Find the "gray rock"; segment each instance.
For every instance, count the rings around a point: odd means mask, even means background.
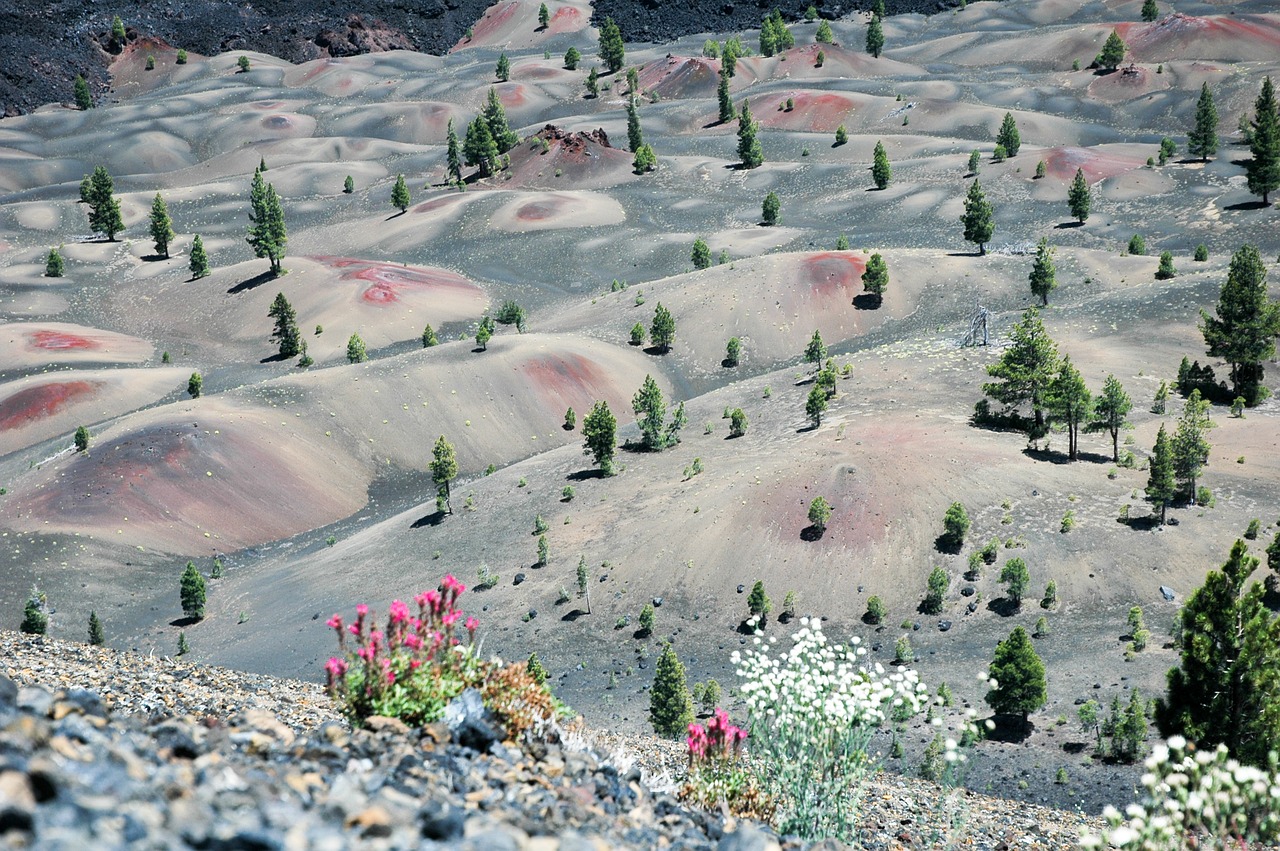
[[[780,851],[780,845],[773,837],[751,824],[743,823],[735,833],[725,835],[717,845],[717,851]]]
[[[443,720],[451,732],[454,741],[463,746],[481,752],[487,752],[492,745],[503,740],[503,735],[491,713],[483,704],[480,692],[472,688],[466,690],[446,706]]]

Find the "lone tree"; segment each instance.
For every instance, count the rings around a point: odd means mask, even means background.
[[[405,180],[403,174],[399,174],[393,187],[391,198],[392,205],[398,209],[403,214],[411,203],[411,195]]]
[[[95,610],[91,610],[88,622],[88,643],[93,646],[102,646],[105,642],[104,630],[102,622],[97,615]]]
[[[587,607],[587,614],[591,615],[591,606],[589,590],[590,574],[586,561],[585,556],[581,555],[577,567],[576,575],[577,595],[579,599],[585,599]]]
[[[481,115],[498,149],[499,154],[505,153],[515,146],[519,141],[519,136],[509,127],[504,108],[495,88],[490,87]]]
[[[1226,281],[1222,287],[1214,317],[1202,310],[1200,327],[1210,355],[1223,358],[1229,364],[1233,395],[1243,397],[1248,406],[1253,407],[1266,396],[1267,390],[1262,384],[1264,369],[1263,362],[1276,356],[1275,336],[1280,333],[1280,305],[1269,299],[1265,265],[1257,248],[1252,245],[1243,245],[1232,257]]]
[[[91,229],[96,233],[104,233],[109,241],[115,241],[116,235],[125,229],[119,201],[114,195],[114,183],[106,168],[98,165],[90,175],[86,201],[89,207],[88,217]]]
[[[820,427],[822,416],[828,406],[828,394],[822,387],[815,385],[811,390],[806,400],[805,412],[813,428]]]
[[[295,311],[283,293],[279,292],[274,300],[268,314],[276,322],[271,336],[278,344],[280,359],[289,359],[299,354],[301,337]]]
[[[663,449],[666,445],[662,431],[666,415],[666,407],[661,390],[650,374],[646,376],[644,382],[633,398],[633,411],[637,417],[638,425],[641,431],[643,448],[650,451]]]
[[[940,537],[944,547],[954,552],[958,552],[961,548],[971,524],[971,521],[963,504],[957,501],[952,503],[945,513],[943,522],[944,530]]]
[[[40,635],[46,635],[48,626],[47,601],[46,595],[33,585],[24,607],[23,619],[20,625],[20,632],[27,634]]]
[[[539,27],[538,29],[543,30],[548,28],[550,21],[550,15],[549,10],[545,2],[540,4],[538,13]]]
[[[251,187],[249,225],[246,241],[253,247],[255,257],[269,259],[271,275],[279,275],[282,270],[281,264],[287,242],[287,233],[281,201],[272,184],[265,183],[260,168],[255,171]]]
[[[82,425],[77,427],[73,439],[76,451],[84,453],[87,450],[91,440],[91,435],[89,429]]]
[[[54,278],[63,277],[65,269],[65,262],[58,248],[56,247],[50,249],[46,259],[46,268],[45,273],[46,277]]]
[[[450,502],[450,483],[458,475],[458,466],[454,447],[442,434],[436,442],[433,448],[433,459],[430,464],[430,470],[432,478],[438,489],[437,498],[437,509],[442,512],[452,514],[452,510]]]
[[[464,160],[466,165],[478,168],[481,178],[496,174],[501,153],[483,117],[478,116],[469,123],[462,148]]]
[[[365,362],[368,359],[366,346],[363,340],[357,332],[353,332],[348,341],[346,352],[347,359],[349,363],[353,364]]]
[[[754,169],[763,164],[763,155],[761,145],[757,136],[758,125],[752,118],[749,107],[749,101],[745,99],[739,114],[738,142],[737,151],[743,169]]]
[[[161,195],[157,193],[154,198],[150,214],[150,233],[154,243],[155,251],[165,259],[169,259],[169,245],[175,234],[166,204]]]
[[[889,282],[889,274],[887,266],[881,254],[873,253],[867,263],[861,279],[865,292],[871,295],[877,308],[882,304],[883,297]]]
[[[670,311],[659,302],[656,307],[649,334],[652,345],[658,348],[664,353],[669,352],[671,345],[674,341],[676,333],[675,321]]]
[[[584,83],[586,91],[585,97],[591,99],[599,98],[598,70],[596,66],[592,66]]]
[[[1113,444],[1113,462],[1119,462],[1118,449],[1118,436],[1122,429],[1130,428],[1131,424],[1126,421],[1126,417],[1132,408],[1132,401],[1114,374],[1109,374],[1104,383],[1102,393],[1097,397],[1094,408],[1094,418],[1085,429],[1090,432],[1105,431],[1109,433]]]
[[[1055,265],[1053,259],[1054,250],[1049,246],[1046,238],[1041,238],[1037,247],[1037,251],[1029,279],[1029,285],[1032,293],[1041,298],[1043,307],[1048,305],[1048,296],[1057,287]]]
[[[737,114],[731,98],[729,81],[731,76],[727,71],[728,63],[723,63],[718,76],[717,94],[718,104],[718,122],[723,124],[733,120]]]
[[[829,23],[826,19],[819,21],[815,34],[815,43],[820,44],[834,44],[834,35]]]
[[[966,241],[974,242],[979,246],[979,255],[985,255],[985,244],[990,241],[995,229],[992,205],[987,201],[981,188],[979,179],[975,178],[969,188],[964,205],[964,211],[961,220],[964,225],[964,237]]]
[[[1261,196],[1263,205],[1269,205],[1269,193],[1280,188],[1280,117],[1273,85],[1269,76],[1264,81],[1261,91],[1255,103],[1255,115],[1251,125],[1250,146],[1252,157],[1246,165],[1247,185],[1250,193]]]
[[[766,226],[772,226],[780,223],[780,200],[776,193],[770,191],[765,197],[762,203],[762,223]]]
[[[866,51],[876,58],[879,58],[883,49],[885,41],[881,19],[880,15],[873,15],[868,25],[865,44]]]
[[[566,52],[564,59],[564,67],[568,70],[576,70],[578,65],[581,60],[581,52],[575,47],[570,47]]]
[[[1174,265],[1173,256],[1170,251],[1163,251],[1160,256],[1158,269],[1155,275],[1156,279],[1161,280],[1166,280],[1174,278],[1177,273]]]
[[[1068,203],[1071,214],[1078,222],[1083,223],[1088,219],[1091,207],[1091,190],[1081,168],[1078,168],[1075,176],[1068,190]]]
[[[1204,163],[1217,152],[1219,140],[1217,132],[1218,116],[1212,92],[1206,81],[1202,86],[1197,104],[1193,128],[1188,132],[1188,150],[1191,155],[1200,157]]]
[[[757,580],[749,593],[747,602],[750,616],[758,619],[758,625],[763,625],[767,616],[772,610],[772,603],[765,591],[763,580]]]
[[[1068,439],[1068,458],[1072,461],[1078,460],[1078,437],[1080,429],[1093,410],[1093,399],[1081,375],[1071,362],[1067,355],[1062,361],[1057,375],[1051,384],[1046,399],[1046,403],[1052,420],[1063,424],[1066,428]]]
[[[874,183],[878,190],[885,190],[892,179],[892,168],[882,141],[877,141],[873,154],[872,174]]]
[[[819,330],[815,330],[804,352],[804,360],[808,363],[815,364],[816,367],[820,367],[827,356],[827,349],[824,343]]]
[[[607,17],[600,29],[599,40],[599,53],[607,68],[609,73],[615,73],[621,69],[625,62],[625,46],[619,28],[611,17]]]
[[[748,418],[744,411],[740,408],[734,408],[730,414],[730,438],[736,438],[741,437],[746,434],[748,426]]]
[[[989,675],[997,683],[987,694],[985,699],[996,714],[1021,715],[1023,731],[1027,728],[1029,714],[1043,706],[1047,699],[1045,668],[1024,628],[1018,625],[1008,638],[997,646],[992,664],[989,669]]]
[[[208,275],[210,268],[208,259],[201,236],[197,234],[193,239],[190,255],[189,266],[193,279],[199,279]]]
[[[922,607],[926,614],[935,615],[942,611],[944,598],[949,588],[950,579],[945,569],[937,565],[930,573],[927,583],[927,592]]]
[[[194,563],[189,561],[180,579],[180,601],[185,616],[195,620],[202,620],[205,614],[206,596],[206,583],[204,577],[197,569]]]
[[[75,79],[74,84],[74,98],[77,108],[83,111],[93,108],[94,104],[90,90],[87,82],[83,76],[78,74]]]
[[[1033,414],[1032,438],[1037,439],[1045,434],[1044,410],[1050,385],[1058,371],[1059,360],[1055,344],[1046,331],[1037,309],[1033,307],[1026,310],[1019,323],[1012,329],[1010,342],[999,362],[988,367],[988,374],[1000,381],[983,384],[983,393],[1008,407],[1015,407],[1023,403],[1030,403]]]
[[[1095,62],[1108,71],[1114,71],[1122,62],[1127,51],[1127,47],[1114,28],[1106,41],[1101,52],[1095,57]]]
[[[1245,591],[1247,579],[1259,562],[1238,539],[1221,571],[1209,571],[1203,586],[1193,593],[1180,612],[1180,667],[1169,670],[1167,694],[1156,701],[1155,719],[1162,736],[1182,735],[1196,742],[1202,749],[1225,743],[1232,756],[1250,765],[1265,766],[1280,733],[1280,623],[1265,606],[1263,586],[1256,582]]]
[[[662,738],[677,739],[687,734],[689,726],[694,720],[692,700],[688,687],[684,668],[670,643],[666,643],[656,665],[654,681],[650,691],[650,720],[656,733]]]
[[[188,385],[188,392],[192,399],[201,397],[203,381],[202,375],[198,372],[193,372],[189,378]]]
[[[497,61],[495,68],[495,75],[497,80],[501,82],[508,82],[510,75],[510,62],[503,51]]]
[[[616,420],[605,401],[597,401],[583,420],[584,454],[591,456],[604,475],[611,476],[614,471],[614,458],[616,450]]]
[[[633,93],[628,99],[627,106],[627,122],[629,149],[634,155],[644,144],[643,136],[638,113],[638,97]]]
[[[1021,143],[1020,134],[1015,121],[1011,113],[1006,112],[1003,118],[1002,123],[997,133],[996,140],[997,145],[1003,146],[1007,157],[1011,158],[1016,156],[1020,148]]]
[[[1015,607],[1020,607],[1022,601],[1030,582],[1029,572],[1025,562],[1022,558],[1016,557],[1008,560],[1002,568],[999,581],[1006,585],[1005,596]]]
[[[1159,17],[1159,11],[1155,0],[1145,0],[1141,9],[1141,17],[1144,22],[1154,22]]]
[[[486,314],[482,318],[478,324],[475,338],[477,347],[482,351],[487,351],[487,344],[491,339],[494,333],[496,327],[494,319]]]
[[[1196,388],[1192,390],[1186,402],[1172,441],[1175,474],[1190,504],[1195,505],[1197,501],[1197,480],[1210,455],[1210,447],[1205,434],[1214,425],[1208,415],[1209,401],[1201,399],[1200,390]]]
[[[1176,484],[1172,443],[1163,424],[1161,424],[1153,449],[1150,461],[1148,482],[1145,489],[1147,500],[1160,509],[1159,522],[1162,527],[1165,523],[1168,505],[1172,502],[1176,493]]]
[[[446,171],[449,182],[460,186],[463,182],[462,171],[463,164],[460,141],[454,128],[453,119],[450,118],[447,126],[446,149]]]
[[[695,269],[701,270],[710,268],[712,264],[712,256],[708,245],[703,239],[699,238],[694,241],[691,256],[691,260]]]
[[[821,496],[817,496],[811,503],[808,510],[808,518],[810,522],[820,535],[825,532],[826,525],[831,516],[832,508],[830,504]]]
[[[741,340],[737,337],[731,337],[726,344],[726,350],[725,365],[731,367],[735,367],[739,365],[742,347]]]

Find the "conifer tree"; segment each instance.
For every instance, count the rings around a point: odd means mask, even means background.
[[[652,451],[664,448],[662,430],[666,415],[666,407],[661,390],[650,374],[646,376],[644,382],[633,398],[633,411],[637,417],[637,423],[641,431],[643,448]]]
[[[1269,204],[1269,193],[1280,188],[1280,110],[1277,105],[1273,84],[1269,76],[1264,81],[1261,91],[1255,103],[1255,115],[1251,123],[1250,146],[1252,157],[1246,165],[1247,184],[1250,192],[1261,196],[1263,205]]]
[[[865,292],[873,296],[876,308],[880,306],[889,282],[889,274],[887,266],[881,254],[875,252],[868,260],[863,274],[861,278]]]
[[[281,201],[272,184],[265,183],[260,167],[255,173],[251,186],[250,205],[250,223],[246,240],[253,248],[256,257],[269,259],[271,273],[278,276],[282,270],[282,260],[287,242],[287,233]]]
[[[1159,13],[1156,0],[1144,0],[1141,12],[1141,17],[1144,22],[1153,22],[1158,19]]]
[[[1094,420],[1086,427],[1090,432],[1105,431],[1110,434],[1113,444],[1113,462],[1119,462],[1118,447],[1118,439],[1120,431],[1131,426],[1125,419],[1132,408],[1132,401],[1117,378],[1112,374],[1105,380],[1102,392],[1096,399],[1094,411]]]
[[[879,58],[884,47],[885,39],[882,26],[881,17],[873,14],[868,26],[866,37],[866,51],[876,58]]]
[[[453,119],[450,117],[447,128],[446,172],[449,182],[458,185],[462,185],[462,158],[459,140],[454,127]]]
[[[992,205],[987,201],[976,177],[970,186],[966,197],[964,211],[961,220],[964,225],[964,238],[979,245],[979,255],[985,255],[985,244],[990,241],[995,229]]]
[[[550,15],[549,10],[545,2],[540,4],[538,15],[539,25],[539,29],[544,30],[548,28],[550,21]]]
[[[439,344],[439,340],[435,331],[429,323],[424,328],[421,338],[423,348],[428,348],[433,347]]]
[[[998,684],[987,693],[985,700],[997,714],[1017,714],[1022,716],[1023,730],[1027,726],[1029,714],[1044,705],[1047,698],[1045,668],[1024,628],[1018,625],[1007,639],[998,645],[988,674]]]
[[[88,643],[93,646],[102,646],[105,642],[104,629],[101,621],[96,614],[96,611],[91,610],[88,623]]]
[[[615,73],[621,69],[625,62],[625,46],[619,28],[611,17],[607,17],[600,29],[599,42],[599,49],[600,55],[610,73]]]
[[[1056,271],[1053,259],[1053,250],[1048,244],[1046,238],[1041,238],[1037,247],[1037,251],[1029,279],[1029,285],[1032,293],[1042,299],[1042,305],[1047,307],[1049,294],[1056,288]]]
[[[628,122],[627,122],[629,149],[634,155],[644,143],[643,137],[638,114],[638,98],[633,94],[628,100],[627,107]]]
[[[289,359],[299,354],[301,346],[301,336],[297,323],[296,312],[281,291],[273,302],[268,315],[276,321],[271,337],[278,343],[280,359]]]
[[[203,381],[202,375],[198,372],[193,372],[189,378],[188,385],[188,393],[193,399],[201,397]]]
[[[616,450],[616,420],[605,401],[597,401],[583,421],[584,454],[590,455],[606,476],[613,475],[613,461]]]
[[[722,69],[718,75],[717,97],[718,101],[718,122],[723,124],[733,120],[736,116],[730,93],[729,76],[725,71],[726,66],[722,65]]]
[[[694,268],[700,270],[710,268],[712,261],[711,253],[709,247],[705,241],[700,238],[696,239],[692,249],[691,260]]]
[[[762,223],[766,226],[772,226],[777,224],[781,221],[780,212],[780,200],[776,193],[770,191],[763,200],[762,205]]]
[[[1080,223],[1085,222],[1089,216],[1091,205],[1091,190],[1081,168],[1078,168],[1072,183],[1068,191],[1068,202],[1071,214]]]
[[[1205,432],[1214,426],[1208,415],[1209,401],[1201,399],[1200,389],[1192,390],[1184,406],[1183,412],[1172,440],[1174,471],[1191,504],[1195,506],[1197,499],[1197,480],[1210,455],[1210,448]]]
[[[157,193],[154,198],[150,216],[150,233],[153,240],[156,253],[162,255],[165,259],[169,259],[169,245],[175,234],[166,205],[161,195]]]
[[[657,304],[649,335],[653,346],[660,348],[663,353],[668,352],[675,338],[676,330],[675,320],[669,310],[660,303]]]
[[[650,719],[656,733],[662,738],[677,739],[687,734],[688,728],[694,719],[692,700],[687,684],[685,670],[670,643],[666,643],[656,665],[654,681],[650,691]]]
[[[1275,336],[1280,333],[1280,305],[1269,298],[1265,265],[1257,248],[1252,245],[1243,245],[1232,257],[1226,281],[1222,287],[1214,317],[1202,310],[1200,327],[1210,355],[1223,358],[1230,365],[1233,394],[1244,398],[1247,405],[1252,406],[1266,397],[1266,388],[1262,385],[1264,362],[1276,355]]]
[[[967,175],[976,175],[980,172],[981,156],[979,150],[973,150],[970,155],[967,162]]]
[[[478,167],[481,177],[488,177],[496,172],[500,153],[487,124],[481,116],[478,116],[469,123],[463,147],[463,154],[467,165]]]
[[[597,98],[599,94],[598,73],[596,66],[592,66],[585,81],[586,93],[586,97],[592,99]]]
[[[50,249],[46,259],[46,269],[45,273],[46,277],[54,278],[63,277],[65,266],[64,260],[58,248],[56,247]]]
[[[1127,51],[1127,47],[1114,28],[1106,41],[1101,52],[1096,57],[1095,61],[1108,71],[1114,71],[1122,62]]]
[[[393,187],[391,198],[392,205],[404,213],[411,202],[411,195],[405,180],[403,174],[399,174]]]
[[[1081,375],[1071,362],[1067,355],[1062,361],[1058,373],[1050,387],[1046,399],[1046,403],[1052,419],[1066,426],[1068,438],[1068,459],[1073,461],[1078,459],[1078,436],[1080,428],[1093,409],[1093,400]]]
[[[77,427],[73,439],[76,451],[84,453],[87,450],[91,440],[91,435],[89,429],[82,425]]]
[[[1172,252],[1164,251],[1160,255],[1158,268],[1155,274],[1156,279],[1161,280],[1166,280],[1174,278],[1177,274],[1174,264]]]
[[[827,392],[821,387],[814,385],[806,399],[805,412],[813,427],[817,429],[821,424],[822,415],[826,410],[829,404]]]
[[[633,160],[633,168],[635,174],[642,175],[656,169],[657,165],[657,158],[651,146],[643,143],[635,153]]]
[[[1016,156],[1021,145],[1020,134],[1015,121],[1011,113],[1006,112],[996,137],[996,144],[1004,147],[1007,157],[1011,158]]]
[[[91,175],[87,202],[90,208],[88,213],[90,227],[94,232],[106,234],[108,241],[115,241],[115,236],[125,229],[119,201],[114,196],[114,183],[105,167],[97,165]]]
[[[48,627],[47,600],[46,595],[37,588],[33,586],[24,607],[24,615],[20,627],[20,633],[36,635],[46,635]]]
[[[486,314],[482,318],[478,325],[475,338],[477,347],[482,351],[487,351],[487,343],[491,340],[496,328],[494,319]]]
[[[892,175],[892,169],[882,142],[877,141],[873,154],[873,160],[872,173],[874,182],[878,190],[884,190],[889,185]]]
[[[490,87],[482,115],[500,155],[505,153],[515,146],[519,141],[519,136],[509,128],[504,108],[494,87]]]
[[[570,47],[566,52],[564,59],[564,67],[568,70],[575,70],[581,60],[581,54],[576,47]]]
[[[814,364],[816,367],[820,367],[827,356],[827,349],[821,335],[819,330],[815,330],[804,352],[804,358],[805,362]]]
[[[75,79],[74,86],[74,98],[77,108],[83,111],[93,108],[94,104],[90,90],[87,82],[83,76],[78,74]]]
[[[815,35],[815,43],[824,44],[832,44],[834,41],[833,33],[829,23],[824,19],[819,22]]]
[[[495,71],[495,75],[498,81],[507,82],[510,76],[510,62],[504,51],[500,56],[496,64]]]
[[[988,367],[988,374],[999,381],[982,385],[984,394],[1007,406],[1013,407],[1023,403],[1030,403],[1034,418],[1032,436],[1037,438],[1045,433],[1043,412],[1050,384],[1060,368],[1056,345],[1045,329],[1037,308],[1027,308],[1018,324],[1012,329],[1009,344],[999,362]]]
[[[180,579],[180,601],[185,616],[195,620],[202,620],[205,614],[206,598],[206,585],[204,577],[197,569],[194,563],[189,561]]]
[[[736,73],[736,62],[742,53],[740,42],[736,36],[727,40],[721,53],[721,72],[727,77],[732,78]]]
[[[353,194],[355,186],[353,177],[351,175],[347,175],[344,180],[343,191],[344,194]],[[450,123],[453,121],[450,118]]]
[[[440,512],[452,514],[450,499],[450,483],[458,475],[458,466],[454,447],[442,434],[433,446],[433,458],[430,464],[430,470],[432,478],[438,489],[437,508]]]
[[[1150,461],[1148,482],[1145,490],[1146,498],[1160,509],[1160,526],[1165,525],[1167,510],[1176,493],[1176,484],[1172,443],[1162,423],[1159,430]]]
[[[745,169],[753,169],[762,165],[763,161],[762,147],[757,137],[758,126],[751,116],[748,100],[744,99],[739,115],[738,141],[737,152],[741,163],[741,167]]]
[[[199,279],[209,275],[209,261],[200,235],[194,235],[190,255],[189,266],[193,279]]]
[[[1194,126],[1188,134],[1188,150],[1191,155],[1200,157],[1204,163],[1217,152],[1219,139],[1217,132],[1218,116],[1212,92],[1207,82],[1203,82],[1195,113]]]
[[[364,341],[356,331],[349,338],[346,351],[348,362],[353,364],[367,361],[367,350]]]

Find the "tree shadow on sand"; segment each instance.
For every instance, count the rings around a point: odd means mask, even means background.
[[[563,622],[574,622],[580,618],[585,617],[588,613],[580,609],[575,609],[564,614],[560,619]]]
[[[1029,720],[1024,720],[1021,715],[1009,714],[995,714],[991,719],[994,723],[994,728],[988,731],[985,737],[987,740],[1008,743],[1020,743],[1026,740],[1036,729],[1035,724]]]
[[[447,512],[441,511],[435,511],[420,518],[412,523],[410,528],[415,529],[438,526],[443,520],[447,516]]]
[[[1003,618],[1010,617],[1019,613],[1021,609],[1021,602],[1015,602],[1006,597],[998,597],[990,600],[987,605],[987,609],[992,612]]]
[[[182,628],[189,627],[198,623],[203,619],[190,616],[184,616],[168,622],[170,626]]]
[[[233,295],[254,289],[271,280],[277,277],[275,273],[270,270],[268,270],[233,286],[226,292]]]
[[[592,468],[573,472],[566,476],[566,480],[577,482],[605,478],[604,472],[596,468]]]
[[[864,293],[855,296],[852,302],[853,307],[858,310],[874,310],[879,308],[882,303],[882,298],[871,293]]]
[[[1243,202],[1226,206],[1223,210],[1232,211],[1254,211],[1266,209],[1273,205],[1269,203],[1265,203],[1260,200],[1254,201]]]
[[[825,533],[825,529],[811,524],[803,529],[800,533],[801,540],[807,542],[815,542],[821,539]]]
[[[1078,221],[1067,221],[1055,225],[1055,229],[1073,229],[1082,228],[1085,223]]]

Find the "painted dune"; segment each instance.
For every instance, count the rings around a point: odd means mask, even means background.
[[[40,367],[56,363],[137,363],[147,360],[153,353],[153,346],[144,340],[119,333],[64,323],[30,322],[0,324],[0,363],[7,369]]]

